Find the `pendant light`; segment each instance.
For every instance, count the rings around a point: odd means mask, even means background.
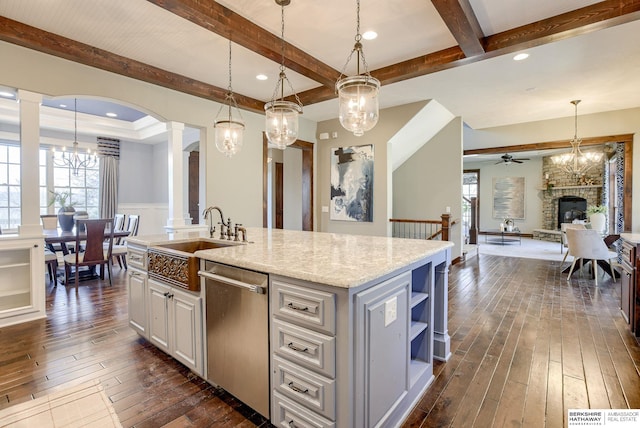
[[[288,146],[294,143],[298,137],[298,117],[302,112],[302,105],[299,99],[285,73],[284,56],[285,41],[284,40],[284,6],[290,4],[290,0],[274,0],[281,8],[281,48],[282,62],[280,68],[279,78],[274,91],[271,101],[264,105],[265,112],[266,134],[268,141],[279,149],[284,150]],[[284,89],[285,81],[295,96],[296,102],[286,101],[284,98]]]
[[[74,176],[79,176],[80,169],[93,168],[97,165],[97,155],[93,153],[88,148],[86,152],[81,152],[78,147],[77,134],[77,99],[74,97],[74,140],[70,151],[69,152],[65,146],[62,147],[61,153],[58,153],[54,147],[52,148],[54,165],[70,168]]]
[[[570,102],[575,106],[575,117],[574,115],[575,129],[574,136],[570,142],[572,148],[571,152],[554,156],[552,158],[552,162],[565,172],[576,177],[582,176],[589,170],[600,162],[603,156],[602,153],[592,152],[582,152],[580,147],[582,139],[578,138],[578,120],[577,107],[581,100],[574,100]]]
[[[233,94],[232,86],[231,57],[231,39],[229,39],[229,80],[228,91],[225,98],[225,104],[221,105],[214,123],[214,138],[217,149],[229,158],[240,151],[243,143],[243,134],[245,125]],[[226,117],[222,112],[225,107],[227,108]],[[234,115],[234,109],[236,113],[237,119]]]
[[[348,57],[339,79],[336,84],[336,88],[339,98],[339,120],[342,126],[356,136],[361,136],[377,124],[379,116],[378,96],[380,85],[380,81],[369,74],[361,41],[362,37],[360,33],[360,0],[357,0],[357,27],[354,47]],[[355,52],[357,59],[357,67],[355,75],[342,78],[349,63]],[[362,61],[363,73],[360,73],[360,61]]]

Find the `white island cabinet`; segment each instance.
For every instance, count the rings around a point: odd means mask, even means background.
[[[45,316],[44,263],[44,239],[40,236],[1,235],[0,240],[0,327],[46,317]]]
[[[195,251],[195,255],[201,259],[268,274],[269,278],[268,298],[269,352],[270,388],[270,421],[277,426],[320,427],[398,427],[433,380],[433,359],[447,360],[450,354],[447,327],[448,272],[452,243],[445,242],[250,228],[247,232],[249,244]],[[130,238],[133,244],[148,247],[165,243],[175,238],[163,236]],[[129,308],[133,327],[153,342],[148,314],[146,328],[140,329],[132,319],[146,312],[139,308]],[[206,350],[206,321],[202,319],[202,339]],[[153,305],[146,294],[147,313]],[[191,239],[207,239],[206,235],[194,235]],[[174,237],[184,241],[184,234]]]

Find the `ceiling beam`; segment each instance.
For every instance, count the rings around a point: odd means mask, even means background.
[[[559,141],[535,143],[488,148],[464,150],[462,155],[471,155],[476,154],[480,155],[506,153],[512,153],[543,150],[554,149],[571,149],[570,140],[563,140]],[[618,135],[582,138],[580,146],[593,146],[611,143],[625,143],[633,141],[633,134],[622,134]]]
[[[212,32],[232,41],[279,64],[282,60],[282,39],[227,8],[214,1],[190,0],[146,0]],[[327,87],[334,88],[340,73],[324,63],[285,41],[284,52],[286,67]]]
[[[464,53],[466,57],[472,57],[478,55],[484,54],[485,50],[482,43],[484,36],[483,32],[475,14],[468,0],[431,0],[437,11],[458,43],[459,47]]]
[[[97,48],[64,37],[0,16],[0,40],[79,63],[181,92],[222,103],[224,103],[229,89],[224,89],[174,73]],[[257,100],[240,94],[234,93],[237,104],[243,109],[260,113],[264,113],[264,101]]]

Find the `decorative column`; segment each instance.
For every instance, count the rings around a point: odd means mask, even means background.
[[[184,198],[184,171],[183,148],[183,138],[184,124],[177,122],[167,122],[168,144],[168,191],[169,195],[168,206],[168,218],[166,227],[167,231],[174,231],[185,226],[184,211],[185,213]]]
[[[18,90],[19,109],[20,115],[21,173],[21,223],[19,230],[19,235],[42,235],[42,227],[40,223],[39,210],[40,202],[39,197],[40,193],[39,186],[39,155],[40,133],[40,106],[43,95],[23,90]]]

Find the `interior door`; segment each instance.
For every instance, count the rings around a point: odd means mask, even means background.
[[[284,202],[283,190],[284,180],[284,172],[283,163],[277,162],[275,165],[275,229],[283,229],[283,225],[284,219],[283,220]]]
[[[188,170],[188,208],[189,214],[192,220],[192,224],[199,224],[199,215],[200,211],[199,206],[199,151],[192,151],[189,153]]]

